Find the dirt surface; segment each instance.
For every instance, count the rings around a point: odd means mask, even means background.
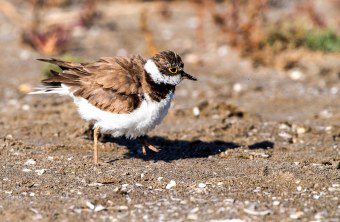
[[[172,5],[174,14],[168,22],[161,19],[153,3],[141,4],[137,3],[125,4],[109,3],[98,7],[102,13],[101,21],[88,30],[79,30],[75,36],[69,53],[91,60],[104,56],[131,54],[147,55],[143,35],[139,32],[138,19],[140,10],[148,10],[148,20],[159,49],[173,49],[184,57],[186,71],[199,78],[198,82],[183,81],[177,88],[175,100],[167,117],[159,127],[149,133],[148,141],[161,149],[159,153],[150,152],[143,156],[139,142],[102,135],[100,146],[100,158],[106,163],[94,166],[92,159],[92,141],[86,132],[88,125],[78,115],[76,108],[70,98],[57,96],[25,95],[26,89],[36,85],[42,77],[42,64],[34,59],[44,57],[20,43],[20,31],[0,13],[0,167],[0,221],[122,221],[293,221],[340,221],[340,145],[340,58],[338,54],[329,54],[298,52],[302,54],[299,64],[294,70],[279,71],[269,67],[253,68],[251,61],[239,57],[237,53],[225,44],[220,44],[218,30],[213,25],[207,26],[205,49],[195,44],[195,12],[190,4],[180,3]],[[77,8],[53,9],[53,13],[46,13],[46,17],[69,18]],[[30,12],[21,7],[22,15],[30,17]]]

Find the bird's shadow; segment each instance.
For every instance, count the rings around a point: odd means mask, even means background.
[[[100,141],[103,143],[114,143],[120,146],[128,147],[129,151],[125,155],[126,158],[140,158],[144,160],[151,160],[158,161],[160,160],[169,162],[175,160],[181,159],[196,158],[204,158],[221,153],[227,150],[234,149],[241,147],[246,147],[251,150],[262,149],[274,149],[274,143],[267,140],[258,142],[247,146],[232,142],[228,142],[220,140],[209,141],[195,140],[190,141],[188,140],[172,140],[162,137],[156,136],[150,137],[146,137],[146,141],[154,146],[159,147],[159,152],[155,152],[147,149],[146,156],[142,152],[142,147],[141,143],[137,140],[131,140],[124,137],[119,137],[117,138],[113,137],[109,134],[102,134]],[[88,140],[94,135],[89,135]]]
[[[147,149],[146,156],[142,152],[141,145],[138,140],[130,140],[123,137],[116,138],[106,135],[102,138],[102,142],[111,142],[128,148],[129,152],[125,154],[125,158],[140,158],[144,160],[165,161],[171,161],[180,159],[195,158],[202,158],[218,154],[226,150],[230,149],[234,149],[240,147],[241,145],[232,142],[228,142],[217,140],[208,142],[199,140],[190,141],[184,140],[171,140],[161,137],[156,136],[154,137],[147,137],[146,140],[151,144],[159,148],[159,152],[155,152]]]

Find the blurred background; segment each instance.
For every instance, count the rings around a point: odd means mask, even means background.
[[[191,82],[178,91],[179,97],[191,96],[199,106],[201,100],[236,99],[236,103],[258,112],[263,110],[261,105],[248,103],[252,96],[243,99],[239,96],[255,90],[260,96],[256,95],[257,100],[263,97],[263,104],[267,104],[269,96],[274,96],[276,88],[283,88],[280,92],[285,97],[292,93],[306,96],[307,85],[314,86],[316,91],[326,91],[333,95],[338,93],[339,74],[340,30],[340,0],[268,0],[238,1],[234,0],[148,1],[133,1],[85,0],[81,1],[57,0],[1,0],[0,5],[0,41],[1,49],[0,76],[2,85],[0,95],[4,99],[15,98],[30,91],[36,82],[48,75],[50,69],[56,67],[40,64],[35,58],[56,57],[71,61],[91,61],[103,56],[121,56],[137,54],[147,57],[159,51],[170,49],[182,55],[188,71],[200,78],[200,89],[195,88]],[[298,84],[294,90],[290,80]],[[272,117],[271,109],[267,114]]]

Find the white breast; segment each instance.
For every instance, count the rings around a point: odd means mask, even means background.
[[[83,98],[73,96],[74,101],[82,118],[89,121],[94,120],[96,121],[95,126],[99,126],[102,132],[110,132],[115,137],[124,135],[129,138],[135,138],[144,135],[149,131],[155,128],[163,119],[167,113],[174,95],[172,91],[164,99],[159,102],[154,101],[147,95],[146,95],[139,108],[130,113],[126,114],[115,114],[105,111],[103,111],[88,103],[88,101]]]

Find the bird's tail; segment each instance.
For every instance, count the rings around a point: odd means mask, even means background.
[[[42,85],[34,89],[34,91],[28,94],[55,94],[68,95],[70,92],[70,87],[76,86],[80,86],[80,76],[87,75],[82,69],[83,64],[77,63],[68,62],[51,58],[53,59],[39,59],[37,60],[49,63],[59,66],[63,70],[60,72],[55,71],[50,69],[50,77],[41,81]]]

